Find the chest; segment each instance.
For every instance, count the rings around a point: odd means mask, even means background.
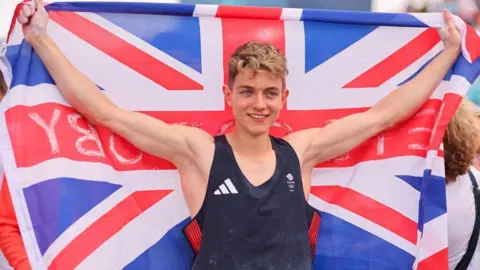
[[[265,183],[271,179],[275,172],[277,168],[277,158],[275,152],[271,150],[271,152],[261,157],[256,158],[246,157],[238,154],[234,154],[237,165],[242,175],[254,186],[259,186]]]

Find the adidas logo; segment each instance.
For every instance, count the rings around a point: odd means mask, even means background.
[[[224,183],[220,185],[218,189],[216,191],[215,189],[214,195],[221,195],[234,194],[238,194],[238,192],[237,190],[229,178],[225,180],[224,179]]]

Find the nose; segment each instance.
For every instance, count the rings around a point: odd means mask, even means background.
[[[263,95],[259,94],[257,94],[253,106],[254,109],[257,110],[262,110],[266,108],[266,104]]]

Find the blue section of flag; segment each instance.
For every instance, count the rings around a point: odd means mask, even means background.
[[[423,230],[423,224],[428,222],[446,213],[446,199],[445,201],[446,193],[445,187],[446,185],[445,178],[440,176],[432,175],[430,170],[425,170],[423,177],[404,175],[398,175],[397,177],[410,185],[417,190],[421,192],[419,205],[419,229]]]
[[[167,3],[157,3],[113,2],[56,2],[46,6],[47,10],[69,11],[82,12],[107,12],[129,14],[127,13],[138,14],[174,15],[181,16],[192,16],[195,9],[195,5],[182,4],[182,5]]]
[[[304,22],[305,36],[305,72],[308,72],[319,65],[323,63],[356,42],[376,29],[378,26],[366,25],[356,25],[335,23]],[[330,36],[332,31],[336,33],[334,38]]]
[[[473,63],[469,63],[463,55],[460,55],[455,63],[448,71],[444,78],[445,81],[449,81],[452,75],[455,75],[463,77],[469,82],[473,85],[473,83],[480,73],[480,59]],[[411,80],[415,77],[427,67],[440,53],[439,53],[430,59],[419,69],[413,74],[408,78],[398,85],[402,85]]]
[[[390,26],[426,27],[430,27],[415,17],[409,14],[381,13],[373,13],[354,11],[339,11],[325,10],[303,9],[301,19],[302,21],[323,22],[350,24],[353,26],[357,25]],[[327,37],[330,38],[337,38],[338,34],[333,37]]]
[[[418,177],[407,175],[397,175],[397,177],[405,182],[411,186],[415,189],[420,192],[422,181],[422,177]]]
[[[423,233],[423,230],[425,222],[424,220],[425,220],[424,216],[425,214],[424,199],[421,195],[420,197],[419,202],[418,220],[417,225],[418,223],[418,229],[420,233]]]
[[[201,60],[201,43],[199,19],[195,17],[169,16],[158,16],[146,14],[128,14],[106,13],[100,13],[99,15],[122,28],[160,50],[166,53],[194,69],[200,72],[202,71]]]
[[[49,74],[46,68],[41,61],[39,57],[28,42],[24,41],[19,45],[9,46],[6,54],[9,61],[12,67],[12,71],[14,75],[12,81],[10,88],[20,85],[34,86],[43,83],[55,84],[52,78]]]
[[[460,55],[456,62],[452,68],[453,70],[452,74],[458,75],[463,77],[472,84],[473,84],[479,75],[480,73],[480,57],[473,63],[470,64],[463,55]]]
[[[186,270],[190,269],[193,261],[193,251],[181,230],[190,222],[190,218],[187,218],[167,232],[163,238],[128,265],[123,269],[128,270],[146,269],[167,270],[173,269],[177,270]]]
[[[422,190],[420,198],[423,202],[423,209],[424,213],[423,218],[424,224],[446,213],[447,211],[446,190],[445,188],[446,186],[445,178],[437,175],[432,175],[432,172],[429,170],[425,170],[422,185]]]
[[[29,44],[25,41],[20,45],[14,45],[8,47],[6,55],[12,67],[13,77],[10,88],[12,88],[18,85],[22,85],[33,86],[44,83],[51,84],[55,84],[55,83],[37,54]],[[96,86],[101,90],[105,89],[99,85]]]
[[[322,219],[319,236],[317,242],[317,248],[314,263],[314,269],[366,269],[375,270],[398,269],[411,269],[415,258],[407,252],[376,236],[331,214],[326,213],[322,213]]]
[[[39,183],[24,189],[24,193],[35,234],[42,255],[59,235],[60,235],[71,225],[82,216],[122,186],[104,182],[84,180],[69,178],[58,178]]]
[[[6,49],[5,56],[6,56],[8,61],[12,68],[12,72],[14,71],[14,67],[20,55],[21,45],[9,45],[11,46],[7,46]],[[32,47],[31,50],[33,49]]]

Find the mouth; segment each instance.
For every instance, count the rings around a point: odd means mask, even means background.
[[[270,115],[260,114],[248,114],[249,117],[255,120],[260,121],[265,119]]]

